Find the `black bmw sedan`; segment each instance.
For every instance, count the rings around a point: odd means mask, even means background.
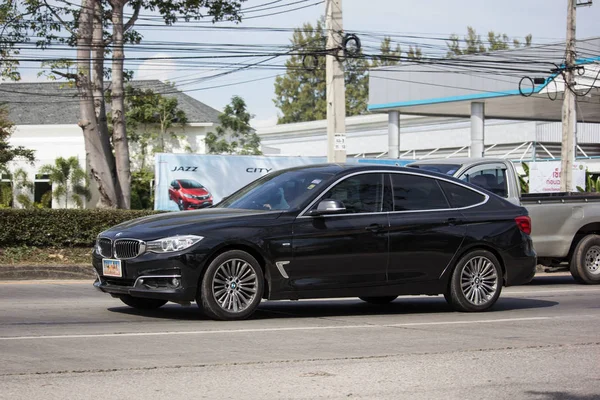
[[[413,169],[379,166],[355,166],[328,164],[287,169],[271,173],[246,186],[209,209],[163,214],[132,220],[100,233],[93,254],[93,264],[98,276],[94,286],[135,308],[151,309],[160,307],[169,301],[185,304],[195,301],[205,314],[215,319],[236,320],[249,317],[263,299],[273,300],[339,297],[358,297],[369,303],[386,304],[400,295],[443,295],[454,309],[467,312],[487,310],[496,302],[504,285],[514,285],[529,282],[535,273],[536,257],[530,238],[531,224],[526,210],[482,189],[449,177]]]

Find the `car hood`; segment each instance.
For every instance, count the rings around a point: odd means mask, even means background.
[[[210,229],[210,225],[218,225],[222,223],[235,223],[239,220],[244,224],[253,219],[276,219],[281,215],[281,211],[246,210],[240,209],[213,208],[194,211],[171,212],[138,218],[117,225],[101,233],[100,236],[112,238],[132,238],[144,240],[152,240],[161,237],[176,235],[194,234],[203,233],[203,230]]]

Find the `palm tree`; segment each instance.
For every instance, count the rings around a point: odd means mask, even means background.
[[[45,165],[40,168],[40,174],[48,175],[53,188],[52,193],[53,197],[58,201],[64,197],[64,207],[67,208],[70,200],[79,208],[83,208],[83,204],[82,197],[89,201],[91,194],[89,188],[89,179],[86,173],[81,167],[76,157],[71,157],[67,159],[60,157],[55,160],[54,165],[50,164]]]

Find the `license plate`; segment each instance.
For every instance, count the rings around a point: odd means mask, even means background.
[[[120,277],[122,277],[122,269],[121,260],[105,259],[102,260],[103,270],[103,276]]]

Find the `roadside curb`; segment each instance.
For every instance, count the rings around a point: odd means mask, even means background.
[[[80,265],[0,265],[0,280],[8,281],[11,280],[61,280],[84,279],[94,278],[95,276],[92,266],[88,264],[82,264]]]

